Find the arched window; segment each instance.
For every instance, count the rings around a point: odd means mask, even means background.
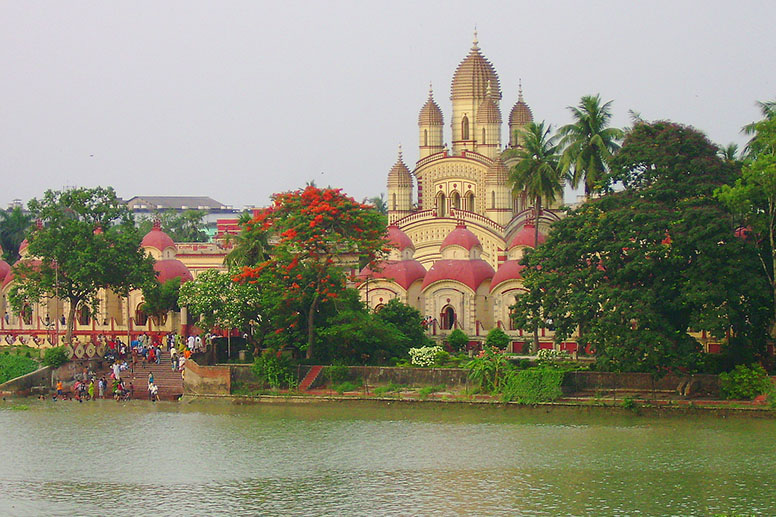
[[[147,324],[148,317],[146,313],[142,309],[143,302],[136,307],[135,316],[135,324],[141,326]]]
[[[485,144],[486,142],[486,132],[485,128],[482,128],[482,135],[481,144]]]
[[[396,193],[393,193],[392,196],[392,210],[396,210],[397,208],[397,197]]]
[[[464,114],[464,115],[461,122],[461,136],[462,140],[468,140],[469,138],[469,122],[468,118],[466,114]]]
[[[374,312],[376,313],[382,310],[385,306],[385,304],[380,303],[374,308]]]
[[[424,146],[428,146],[428,131],[429,130],[425,129],[423,131],[424,134],[423,139],[423,144]]]
[[[436,203],[437,215],[439,217],[444,217],[446,214],[446,199],[444,193],[439,193],[436,199]]]
[[[441,329],[446,330],[452,329],[455,324],[456,320],[456,315],[453,307],[448,305],[442,311],[440,315],[440,325]]]
[[[451,209],[460,209],[460,195],[456,192],[455,192],[451,194],[450,199],[450,205]]]
[[[475,211],[474,203],[475,205],[475,198],[474,193],[470,192],[466,194],[466,198],[465,209],[471,212]]]
[[[495,209],[496,199],[495,191],[492,191],[491,194],[491,208]]]

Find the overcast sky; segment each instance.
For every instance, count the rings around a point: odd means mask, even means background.
[[[768,1],[459,2],[275,1],[7,1],[0,2],[0,207],[18,197],[25,202],[52,187],[112,185],[123,198],[139,195],[206,195],[235,207],[266,204],[271,193],[300,187],[313,178],[319,186],[337,186],[359,199],[385,192],[386,177],[401,142],[410,169],[417,158],[417,116],[431,83],[445,117],[445,140],[450,142],[450,83],[456,67],[470,50],[475,23],[483,53],[495,65],[502,87],[501,111],[505,121],[517,97],[518,78],[522,79],[525,98],[536,118],[557,126],[570,122],[567,108],[585,94],[600,93],[605,100],[614,99],[614,125],[627,126],[631,108],[647,119],[669,119],[701,128],[715,143],[745,142],[739,127],[760,117],[754,101],[776,98],[776,2]]]

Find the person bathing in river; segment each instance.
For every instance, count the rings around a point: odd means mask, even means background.
[[[89,384],[88,389],[88,394],[89,400],[94,400],[94,393],[95,389],[94,380],[92,379]]]

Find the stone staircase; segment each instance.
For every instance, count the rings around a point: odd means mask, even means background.
[[[168,351],[163,351],[161,357],[160,364],[151,363],[147,363],[143,360],[138,360],[133,372],[122,372],[122,378],[127,382],[132,382],[134,387],[134,399],[148,399],[148,395],[147,386],[149,373],[153,373],[155,383],[158,388],[158,396],[160,400],[177,400],[183,393],[183,383],[180,371],[171,371],[170,355]]]

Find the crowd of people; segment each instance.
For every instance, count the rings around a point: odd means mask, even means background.
[[[127,382],[134,374],[138,365],[161,364],[163,349],[169,351],[171,370],[180,372],[182,379],[185,374],[185,364],[192,354],[205,352],[206,347],[213,342],[209,334],[204,337],[192,335],[185,337],[174,332],[161,337],[142,334],[130,342],[128,347],[119,337],[107,338],[98,335],[98,344],[104,347],[104,359],[111,363],[108,376],[103,375],[99,377],[92,371],[84,369],[83,373],[74,375],[74,382],[69,390],[65,390],[61,379],[57,384],[54,400],[70,399],[80,401],[113,398],[118,401],[127,400],[135,397],[135,388],[132,381]],[[151,370],[148,375],[147,387],[149,401],[159,401],[159,387]]]

